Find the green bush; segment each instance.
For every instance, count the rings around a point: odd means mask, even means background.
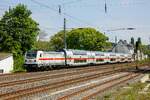
[[[143,60],[138,62],[140,64],[150,64],[150,58],[146,59]]]
[[[24,67],[23,68],[24,60],[24,56],[20,55],[16,55],[18,56],[14,57],[14,65],[13,72],[25,72],[26,71]]]

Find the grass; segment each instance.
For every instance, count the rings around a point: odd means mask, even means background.
[[[134,83],[127,86],[132,88],[125,88],[121,87],[117,89],[114,91],[107,93],[106,92],[102,98],[102,100],[150,100],[150,92],[149,92],[145,94],[138,93],[143,90],[143,89],[147,84],[148,83],[144,83],[136,82],[138,83]],[[97,97],[97,100],[101,100],[100,97]]]
[[[143,61],[138,61],[137,63],[141,65],[147,64],[150,65],[150,57],[149,59],[141,60]]]

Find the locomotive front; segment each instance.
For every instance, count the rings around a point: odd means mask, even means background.
[[[37,57],[38,55],[38,51],[29,51],[25,53],[25,60],[24,65],[26,69],[30,69],[38,67],[38,61]]]

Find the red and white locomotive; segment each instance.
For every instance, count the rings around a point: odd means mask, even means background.
[[[77,50],[67,49],[69,50],[64,50],[56,52],[57,51],[48,51],[50,52],[44,51],[30,51],[25,54],[25,64],[24,64],[27,69],[34,68],[50,67],[61,66],[75,66],[92,65],[110,63],[128,62],[132,62],[133,61],[132,54],[117,53],[109,52],[90,51],[81,50]]]

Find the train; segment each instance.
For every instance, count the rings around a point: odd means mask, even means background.
[[[48,68],[61,67],[63,66],[68,67],[75,66],[73,67],[80,66],[96,65],[100,64],[115,63],[131,62],[134,61],[132,54],[120,53],[108,52],[92,51],[80,50],[66,49],[62,49],[64,50],[54,51],[42,51],[38,50],[34,51],[29,51],[25,53],[25,61],[24,65],[27,70],[33,69],[36,68]]]

